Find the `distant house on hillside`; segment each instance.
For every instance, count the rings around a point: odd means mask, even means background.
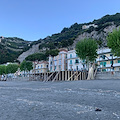
[[[82,29],[87,29],[91,27],[91,26],[95,28],[99,26],[95,25],[96,24],[90,24],[88,25],[84,25],[83,24]]]
[[[0,38],[0,44],[2,40],[3,39],[5,38],[3,37],[2,35]]]

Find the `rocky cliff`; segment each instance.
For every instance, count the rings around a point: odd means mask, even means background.
[[[107,46],[107,42],[106,37],[109,35],[107,34],[111,32],[115,29],[118,29],[120,26],[117,26],[114,24],[110,26],[107,26],[107,27],[103,29],[103,31],[99,33],[99,31],[95,31],[95,30],[90,33],[86,32],[85,32],[82,34],[78,35],[78,36],[74,41],[73,45],[69,46],[69,49],[74,49],[76,45],[77,42],[83,39],[87,38],[91,38],[96,40],[97,41],[101,40],[101,45],[98,46],[101,47],[106,47]]]
[[[17,60],[19,60],[21,62],[29,55],[39,52],[39,44],[35,44],[37,45],[33,45],[32,48],[31,48],[25,52],[24,52],[19,56]]]

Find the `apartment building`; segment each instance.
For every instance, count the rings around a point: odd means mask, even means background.
[[[48,72],[48,68],[49,64],[48,66],[49,63],[46,61],[37,61],[33,62],[33,73],[43,73]]]
[[[107,48],[102,48],[104,49],[98,49],[97,54],[98,52],[98,56],[96,60],[96,61],[98,65],[99,70],[102,71],[120,71],[120,57],[114,56],[113,55],[111,52],[111,49]]]
[[[33,66],[35,74],[36,73],[40,73],[47,72],[49,70],[51,72],[60,71],[64,71],[69,70],[78,71],[82,70],[87,67],[86,66],[83,60],[80,60],[80,59],[77,55],[75,50],[66,51],[68,50],[66,49],[60,49],[60,51],[58,55],[53,57],[51,56],[49,56],[49,62],[43,61],[38,61],[34,62]],[[113,55],[111,52],[112,51],[108,48],[104,48],[102,49],[98,49],[97,54],[98,52],[98,58],[97,56],[96,60],[98,67],[98,69],[101,71],[120,71],[120,57],[114,56]]]
[[[67,49],[60,49],[60,51],[58,55],[53,57],[51,56],[49,56],[49,70],[50,72],[59,71],[63,71],[67,70],[67,51],[68,53]]]
[[[72,70],[76,71],[81,70],[83,69],[83,65],[84,65],[83,61],[81,60],[80,59],[77,55],[75,50],[70,50],[72,51],[68,51],[67,56],[67,70]]]

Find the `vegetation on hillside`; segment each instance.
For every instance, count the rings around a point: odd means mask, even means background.
[[[7,62],[13,62],[18,59],[16,58],[24,51],[25,51],[29,49],[28,46],[30,43],[29,41],[26,41],[20,38],[14,37],[10,37],[2,39],[1,43],[0,44],[0,64],[3,64]]]
[[[19,51],[14,51],[7,49],[2,45],[0,43],[0,64],[3,64],[9,62],[15,62],[13,61],[17,59],[16,58],[22,53]]]
[[[58,49],[55,49],[51,50],[46,50],[46,52],[44,53],[37,53],[30,55],[29,56],[25,58],[25,60],[30,61],[34,61],[38,60],[39,61],[44,60],[48,60],[49,55],[54,56],[58,55],[59,50]]]
[[[73,44],[75,39],[77,38],[77,36],[85,32],[92,33],[90,32],[94,31],[94,30],[98,32],[98,34],[102,32],[104,32],[103,29],[114,24],[117,26],[120,25],[120,13],[116,13],[115,15],[107,15],[97,20],[92,21],[94,22],[84,23],[80,24],[76,23],[72,25],[68,28],[63,28],[63,30],[59,33],[54,34],[43,39],[39,39],[38,41],[31,42],[31,43],[20,38],[15,38],[17,37],[11,38],[6,38],[2,40],[2,43],[0,43],[0,56],[1,56],[0,60],[0,64],[5,63],[9,61],[10,62],[14,61],[22,52],[27,51],[30,47],[31,49],[32,45],[40,43],[39,47],[40,51],[43,50],[45,51],[43,52],[47,52],[46,50],[58,49],[59,48],[67,47]],[[87,29],[82,29],[82,26],[85,25],[91,25],[89,24],[94,24],[98,26],[99,27],[94,27],[92,26]],[[98,44],[102,45],[101,41],[103,40],[98,40]]]
[[[116,26],[120,25],[120,13],[116,13],[115,15],[107,15],[97,20],[95,20],[92,22],[81,24],[76,23],[71,26],[72,27],[66,28],[67,27],[63,28],[63,29],[60,33],[54,34],[51,36],[49,36],[42,40],[41,38],[38,42],[35,42],[36,43],[40,43],[40,47],[39,47],[40,49],[45,48],[53,49],[58,48],[67,47],[73,44],[74,41],[77,36],[85,32],[91,33],[91,32],[95,30],[96,31],[98,31],[98,33],[103,32],[104,28],[105,28],[112,25],[113,24],[117,25]],[[98,27],[94,27],[92,26],[87,29],[82,29],[82,26],[85,25],[90,25],[88,24],[93,24],[98,25]],[[34,41],[33,43],[34,45]]]
[[[110,49],[111,47],[111,52],[116,56],[120,57],[120,27],[118,31],[117,29],[115,30],[111,33],[110,32],[107,38],[107,44]]]

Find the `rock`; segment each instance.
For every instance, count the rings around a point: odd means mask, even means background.
[[[17,60],[19,60],[21,62],[28,56],[35,53],[39,52],[39,44],[35,45],[33,45],[32,48],[31,48],[25,52],[24,52],[19,56]]]
[[[103,111],[101,109],[97,108],[96,107],[95,111]]]

